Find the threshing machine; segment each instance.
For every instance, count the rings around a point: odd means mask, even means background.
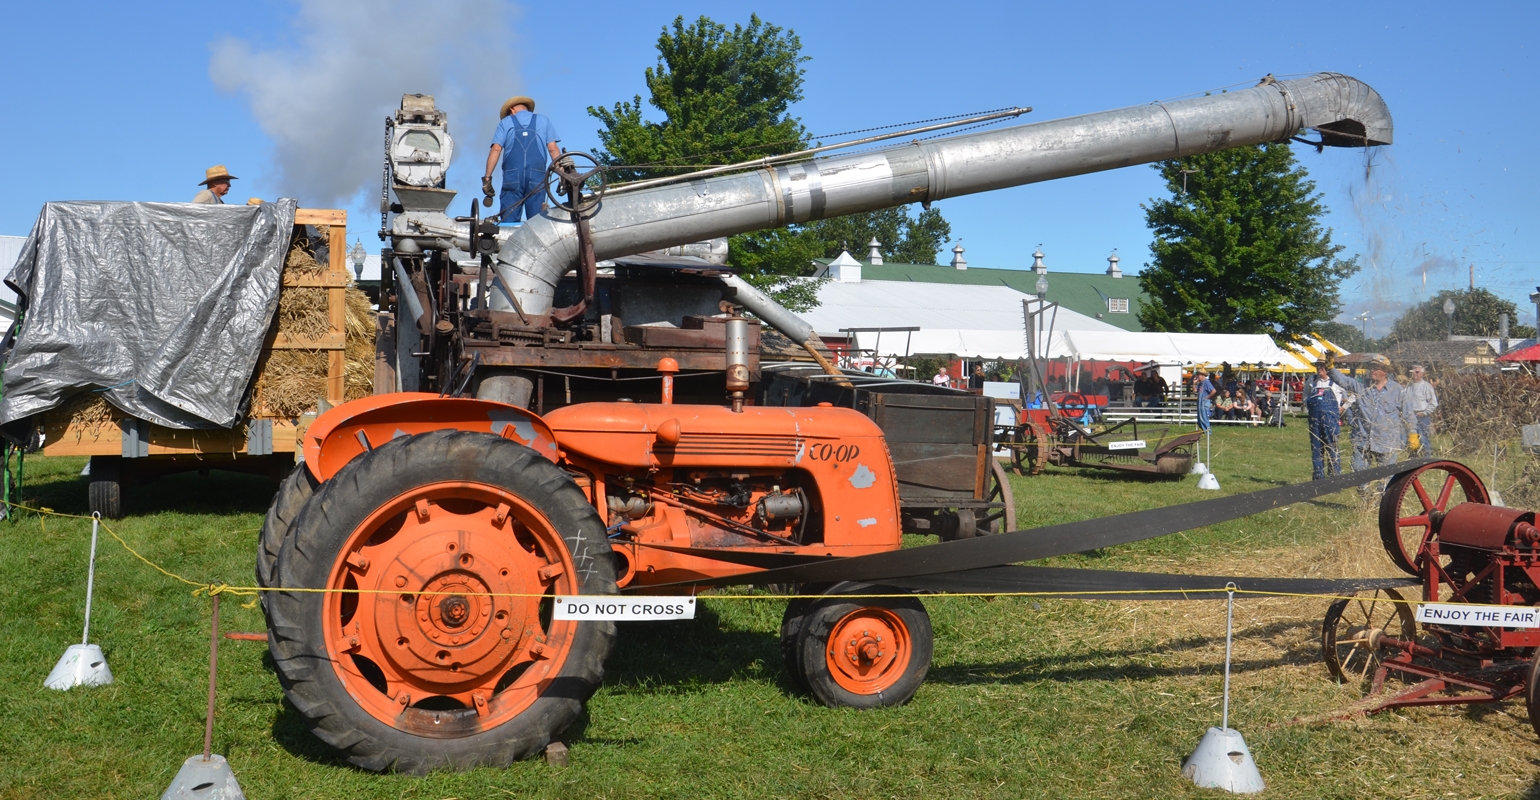
[[[551,610],[557,595],[691,594],[708,585],[794,580],[810,598],[789,603],[781,634],[788,671],[823,704],[866,708],[906,703],[923,681],[931,656],[931,629],[923,604],[903,588],[929,573],[1043,557],[1012,533],[963,539],[901,552],[903,512],[891,441],[869,415],[823,402],[801,407],[752,404],[759,368],[751,340],[762,322],[801,348],[814,341],[811,328],[736,275],[669,249],[744,232],[1294,137],[1311,128],[1326,146],[1360,147],[1391,142],[1390,115],[1373,89],[1345,75],[1324,74],[1233,92],[824,158],[794,159],[733,173],[600,192],[601,172],[562,165],[549,210],[511,231],[471,215],[449,217],[447,121],[427,97],[407,96],[391,128],[387,269],[396,279],[383,300],[397,310],[400,382],[410,390],[347,403],[324,413],[304,434],[304,465],[284,482],[262,530],[258,564],[272,656],[286,694],[317,735],[361,768],[410,771],[503,764],[538,752],[573,721],[599,683],[616,631],[613,622],[557,620]],[[1145,526],[1117,526],[1102,535],[1153,535],[1211,518],[1166,514]],[[1079,532],[1041,540],[1076,550],[1113,540]],[[896,557],[909,584],[871,580]],[[599,259],[620,264],[605,295],[596,272]]]

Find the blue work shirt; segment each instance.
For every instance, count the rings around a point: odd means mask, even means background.
[[[517,111],[501,119],[494,134],[491,144],[499,146],[506,152],[509,148],[508,138],[514,130],[514,126],[511,121],[516,118],[519,124],[527,128],[531,123],[531,117],[534,121],[534,131],[546,144],[558,142],[559,136],[546,115],[525,111]]]
[[[1331,370],[1330,375],[1333,382],[1357,396],[1355,406],[1369,432],[1368,451],[1387,454],[1396,453],[1406,448],[1409,434],[1416,432],[1416,419],[1411,409],[1410,398],[1403,388],[1393,380],[1388,380],[1383,388],[1376,388],[1370,383],[1366,383],[1345,375],[1337,370]]]

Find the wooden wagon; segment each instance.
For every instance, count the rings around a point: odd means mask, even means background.
[[[217,469],[281,476],[293,469],[308,414],[294,417],[252,415],[230,429],[172,429],[135,418],[109,405],[104,413],[85,420],[75,412],[79,405],[68,403],[38,416],[43,435],[42,456],[89,456],[89,509],[111,519],[122,515],[125,487],[171,473]],[[282,291],[297,287],[317,287],[326,289],[328,331],[312,339],[279,332],[275,323],[263,344],[264,352],[275,350],[322,351],[326,356],[325,393],[316,399],[332,406],[344,401],[346,291],[349,281],[346,265],[346,210],[298,209],[294,228],[326,228],[329,258],[322,271],[312,274],[283,273]]]

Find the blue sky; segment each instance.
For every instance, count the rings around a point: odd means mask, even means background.
[[[1061,3],[752,3],[724,2],[533,4],[487,0],[423,3],[395,0],[310,0],[266,3],[26,4],[10,9],[0,61],[11,119],[0,133],[12,175],[0,197],[0,234],[25,235],[46,200],[190,200],[206,167],[223,162],[238,176],[232,198],[294,196],[304,205],[348,207],[353,231],[374,251],[382,122],[404,91],[434,93],[449,111],[458,149],[450,182],[466,204],[475,192],[499,100],[529,93],[556,123],[568,149],[593,149],[598,125],[584,110],[640,94],[659,31],[677,15],[743,23],[752,11],[800,35],[807,56],[806,99],[794,109],[813,133],[823,134],[1013,105],[1034,106],[1030,119],[1044,120],[1253,83],[1262,76],[1337,71],[1362,79],[1382,93],[1396,118],[1396,145],[1377,150],[1371,170],[1360,151],[1296,149],[1326,199],[1335,239],[1365,267],[1343,290],[1347,315],[1369,310],[1381,333],[1404,305],[1470,279],[1518,303],[1529,322],[1527,294],[1540,284],[1540,237],[1535,226],[1540,157],[1535,154],[1538,4],[1360,3],[1326,6],[1243,4]],[[1163,191],[1151,167],[1133,168],[939,202],[974,267],[1024,268],[1040,242],[1051,270],[1100,271],[1115,247],[1127,272],[1147,261],[1150,237],[1139,205]]]

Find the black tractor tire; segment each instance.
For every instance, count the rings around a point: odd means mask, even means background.
[[[915,597],[843,597],[836,594],[812,602],[803,615],[798,650],[801,657],[802,675],[813,696],[825,706],[864,709],[903,705],[911,699],[922,684],[930,666],[933,650],[933,634],[929,618],[922,603]],[[863,615],[876,615],[886,619],[890,627],[901,628],[905,639],[902,653],[882,671],[883,679],[873,683],[869,689],[854,690],[832,675],[830,659],[842,657],[848,634],[861,632]],[[856,590],[845,590],[847,594],[882,595],[901,594],[904,590],[878,586],[866,586]],[[877,647],[892,647],[895,643],[890,639]]]
[[[288,701],[302,714],[313,735],[337,749],[348,763],[367,770],[423,774],[431,771],[499,767],[536,755],[581,715],[586,700],[599,686],[616,631],[613,621],[576,622],[561,667],[529,706],[502,724],[482,729],[473,710],[445,712],[450,724],[436,736],[418,735],[381,721],[353,698],[329,653],[323,630],[325,609],[323,592],[272,592],[269,604],[269,648]],[[465,482],[491,486],[515,494],[549,520],[577,568],[571,578],[578,595],[601,595],[618,593],[603,524],[584,494],[564,471],[523,445],[488,434],[447,430],[393,439],[350,463],[320,487],[298,515],[278,557],[276,583],[285,589],[324,587],[349,538],[378,508],[424,486],[446,482]]]
[[[799,649],[802,629],[806,613],[815,601],[810,598],[794,597],[788,601],[780,628],[780,649],[783,666],[793,687],[800,692],[810,691],[807,680],[802,668],[802,661]]]
[[[90,512],[99,514],[104,519],[121,519],[124,515],[123,500],[123,471],[120,456],[92,456],[90,460],[90,469],[88,491],[88,507]]]
[[[277,562],[283,543],[288,537],[301,510],[314,494],[317,487],[317,482],[302,462],[297,465],[281,483],[268,511],[259,535],[255,573],[257,585],[266,588],[275,587],[277,579]],[[268,592],[262,592],[261,604],[265,611],[268,603]]]

